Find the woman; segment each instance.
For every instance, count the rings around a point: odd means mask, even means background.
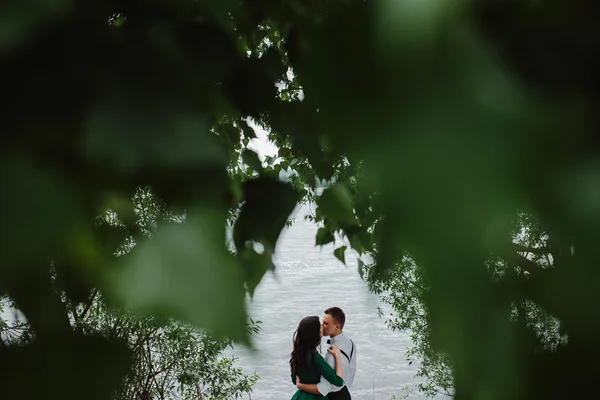
[[[329,347],[328,350],[335,358],[335,371],[316,350],[320,345],[323,332],[319,317],[315,316],[310,316],[302,319],[297,329],[294,334],[294,347],[290,358],[291,376],[293,384],[296,385],[298,376],[301,383],[317,384],[322,376],[335,386],[344,386],[340,348],[336,345]],[[292,400],[310,400],[327,399],[326,396],[312,394],[298,390],[293,394]]]

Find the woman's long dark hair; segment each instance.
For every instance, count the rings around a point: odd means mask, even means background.
[[[311,362],[313,362],[316,351],[321,342],[320,327],[320,321],[318,316],[309,316],[302,319],[299,324],[297,329],[294,334],[293,339],[293,349],[290,360],[290,364],[292,375],[301,377],[304,372],[306,367],[307,355],[311,355]]]

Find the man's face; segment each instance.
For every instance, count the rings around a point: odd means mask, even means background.
[[[322,320],[322,325],[323,335],[325,336],[329,336],[332,334],[336,335],[335,334],[340,331],[339,330],[339,325],[331,315],[327,314],[325,314]]]

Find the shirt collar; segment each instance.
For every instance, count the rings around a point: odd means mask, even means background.
[[[341,333],[333,337],[330,337],[331,343],[332,344],[338,344],[344,338],[344,334],[342,331]]]

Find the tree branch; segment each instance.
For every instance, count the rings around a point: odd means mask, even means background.
[[[171,371],[169,368],[166,372],[165,376],[164,376],[162,381],[161,390],[160,388],[163,397],[164,399],[165,387]]]
[[[521,268],[526,271],[532,276],[539,274],[540,272],[544,270],[544,267],[535,262],[520,254],[521,250],[517,250],[517,252],[506,252],[498,255],[503,259],[509,264],[515,265]]]
[[[149,367],[150,371],[153,371],[153,367],[152,356],[150,349],[149,343],[147,341],[147,354]],[[151,383],[150,382],[154,377],[154,376],[151,372],[146,378],[146,382],[144,386],[149,387],[147,386]],[[142,343],[142,345],[142,350],[144,347]]]
[[[111,329],[111,335],[112,337],[116,337],[116,331],[121,321],[121,318],[119,317],[118,316],[115,320]]]
[[[74,318],[76,324],[79,324],[80,322],[80,317],[77,312],[76,306],[71,305],[70,308]]]
[[[83,311],[80,317],[81,319],[85,318],[85,317],[89,311],[94,301],[96,296],[98,293],[98,289],[94,289],[91,294],[90,296],[90,300],[86,307]]]
[[[518,244],[514,244],[515,250],[518,252],[537,254],[537,255],[550,254],[551,252],[550,248],[546,247],[531,247]]]
[[[25,316],[30,326],[38,338],[45,336],[53,336],[57,334],[72,333],[72,328],[67,309],[60,296],[56,291],[52,281],[49,269],[37,268],[31,268],[31,273],[27,279],[17,284],[8,285],[9,289],[8,293],[14,301],[15,305]]]
[[[164,372],[169,370],[173,367],[177,360],[175,360],[177,359],[173,360],[165,366],[162,368],[151,373],[151,376],[154,377]]]

